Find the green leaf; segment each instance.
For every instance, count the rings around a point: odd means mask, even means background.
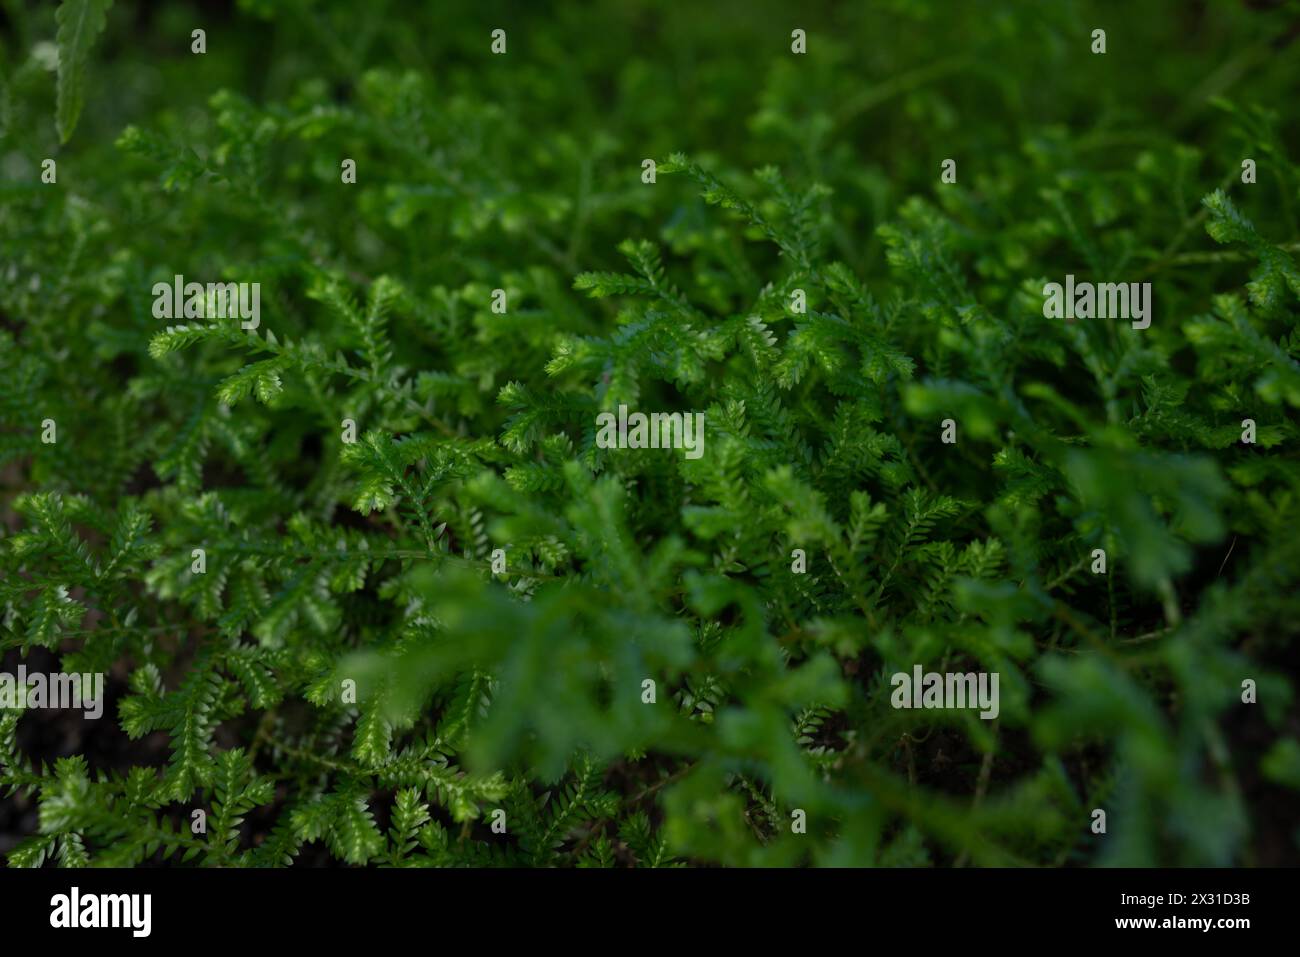
[[[85,81],[90,52],[97,36],[105,28],[107,12],[113,0],[63,0],[56,13],[58,60],[57,109],[57,124],[60,141],[66,143],[73,133],[83,107]]]

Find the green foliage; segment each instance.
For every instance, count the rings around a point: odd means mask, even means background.
[[[83,107],[87,66],[91,49],[98,34],[104,30],[108,11],[113,0],[62,0],[57,12],[58,88],[57,126],[60,140],[66,143],[72,135]]]
[[[1287,11],[1157,4],[1110,28],[1110,54],[1090,55],[1091,4],[878,4],[800,11],[809,53],[790,54],[788,5],[758,2],[741,17],[684,17],[672,3],[609,1],[564,11],[246,1],[222,12],[209,54],[190,55],[187,6],[68,2],[13,14],[0,156],[0,656],[108,676],[109,706],[99,723],[77,717],[76,754],[41,749],[27,733],[59,715],[0,709],[0,816],[35,806],[37,825],[4,847],[9,865],[376,866],[1214,865],[1295,862],[1298,767],[1293,684],[1300,579],[1300,354],[1296,147],[1277,120],[1293,92],[1278,44],[1294,36]],[[1152,282],[1152,325],[1043,317],[1042,286],[1071,273],[1083,280]],[[1000,716],[892,708],[891,675],[925,670],[1000,674]],[[600,447],[595,418],[618,408],[705,413],[705,453]],[[153,286],[191,280],[260,283],[261,320],[155,316]],[[49,185],[38,170],[77,123],[89,71],[105,90]],[[57,89],[35,48],[54,36],[59,50]],[[491,55],[489,33],[507,28],[510,53]],[[1091,809],[1107,809],[1110,834],[1090,833]],[[943,158],[958,158],[958,183],[938,181]],[[1246,156],[1259,161],[1259,183],[1240,182]],[[642,158],[658,158],[656,183],[641,182]],[[104,25],[109,56],[87,66]],[[1242,680],[1258,682],[1258,704],[1242,703]]]

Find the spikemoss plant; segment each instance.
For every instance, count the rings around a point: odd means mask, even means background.
[[[1089,4],[888,4],[850,11],[746,3],[744,17],[614,0],[552,15],[519,6],[241,2],[232,9],[121,3],[90,1],[52,11],[9,4],[0,149],[0,646],[5,664],[108,675],[109,708],[100,722],[44,710],[0,710],[0,822],[9,864],[689,865],[1228,864],[1295,861],[1300,754],[1291,685],[1299,614],[1299,169],[1277,111],[1287,103],[1294,11],[1145,3],[1124,22]],[[1065,278],[1152,283],[1152,325],[1044,316],[1042,287]],[[705,413],[705,453],[598,445],[596,416],[618,409]],[[999,675],[999,713],[894,708],[891,678],[923,670]],[[153,289],[174,278],[260,285],[260,319],[157,316]],[[1108,52],[1089,52],[1096,25],[1108,28]]]

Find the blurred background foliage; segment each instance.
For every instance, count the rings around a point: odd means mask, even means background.
[[[0,841],[10,863],[667,865],[1207,865],[1296,863],[1300,837],[1300,720],[1296,715],[1298,303],[1300,171],[1289,113],[1300,92],[1300,3],[582,3],[114,2],[85,61],[81,116],[60,143],[56,4],[0,0],[0,650],[3,662],[108,672],[111,717],[95,725],[52,713],[0,711]],[[891,709],[888,675],[914,665],[1001,674],[1001,716]],[[595,414],[618,407],[707,412],[705,457],[594,447]],[[155,319],[151,288],[173,277],[262,283],[262,328]],[[1043,319],[1041,287],[1065,276],[1154,284],[1153,325]],[[207,834],[189,832],[194,808],[212,816]],[[958,422],[957,445],[940,443],[942,419]],[[1091,574],[1092,548],[1107,550],[1107,574]],[[958,183],[939,183],[944,159],[957,159]],[[57,160],[57,185],[41,183],[42,159]],[[1257,422],[1257,444],[1240,443],[1242,418]],[[794,28],[807,31],[807,55],[790,53]],[[806,550],[808,574],[791,573],[792,549]],[[1107,810],[1107,834],[1091,833],[1093,808]],[[341,441],[342,419],[358,422],[360,442]],[[342,159],[356,161],[357,184],[340,183]],[[1242,704],[1242,680],[1258,683],[1258,704]]]

